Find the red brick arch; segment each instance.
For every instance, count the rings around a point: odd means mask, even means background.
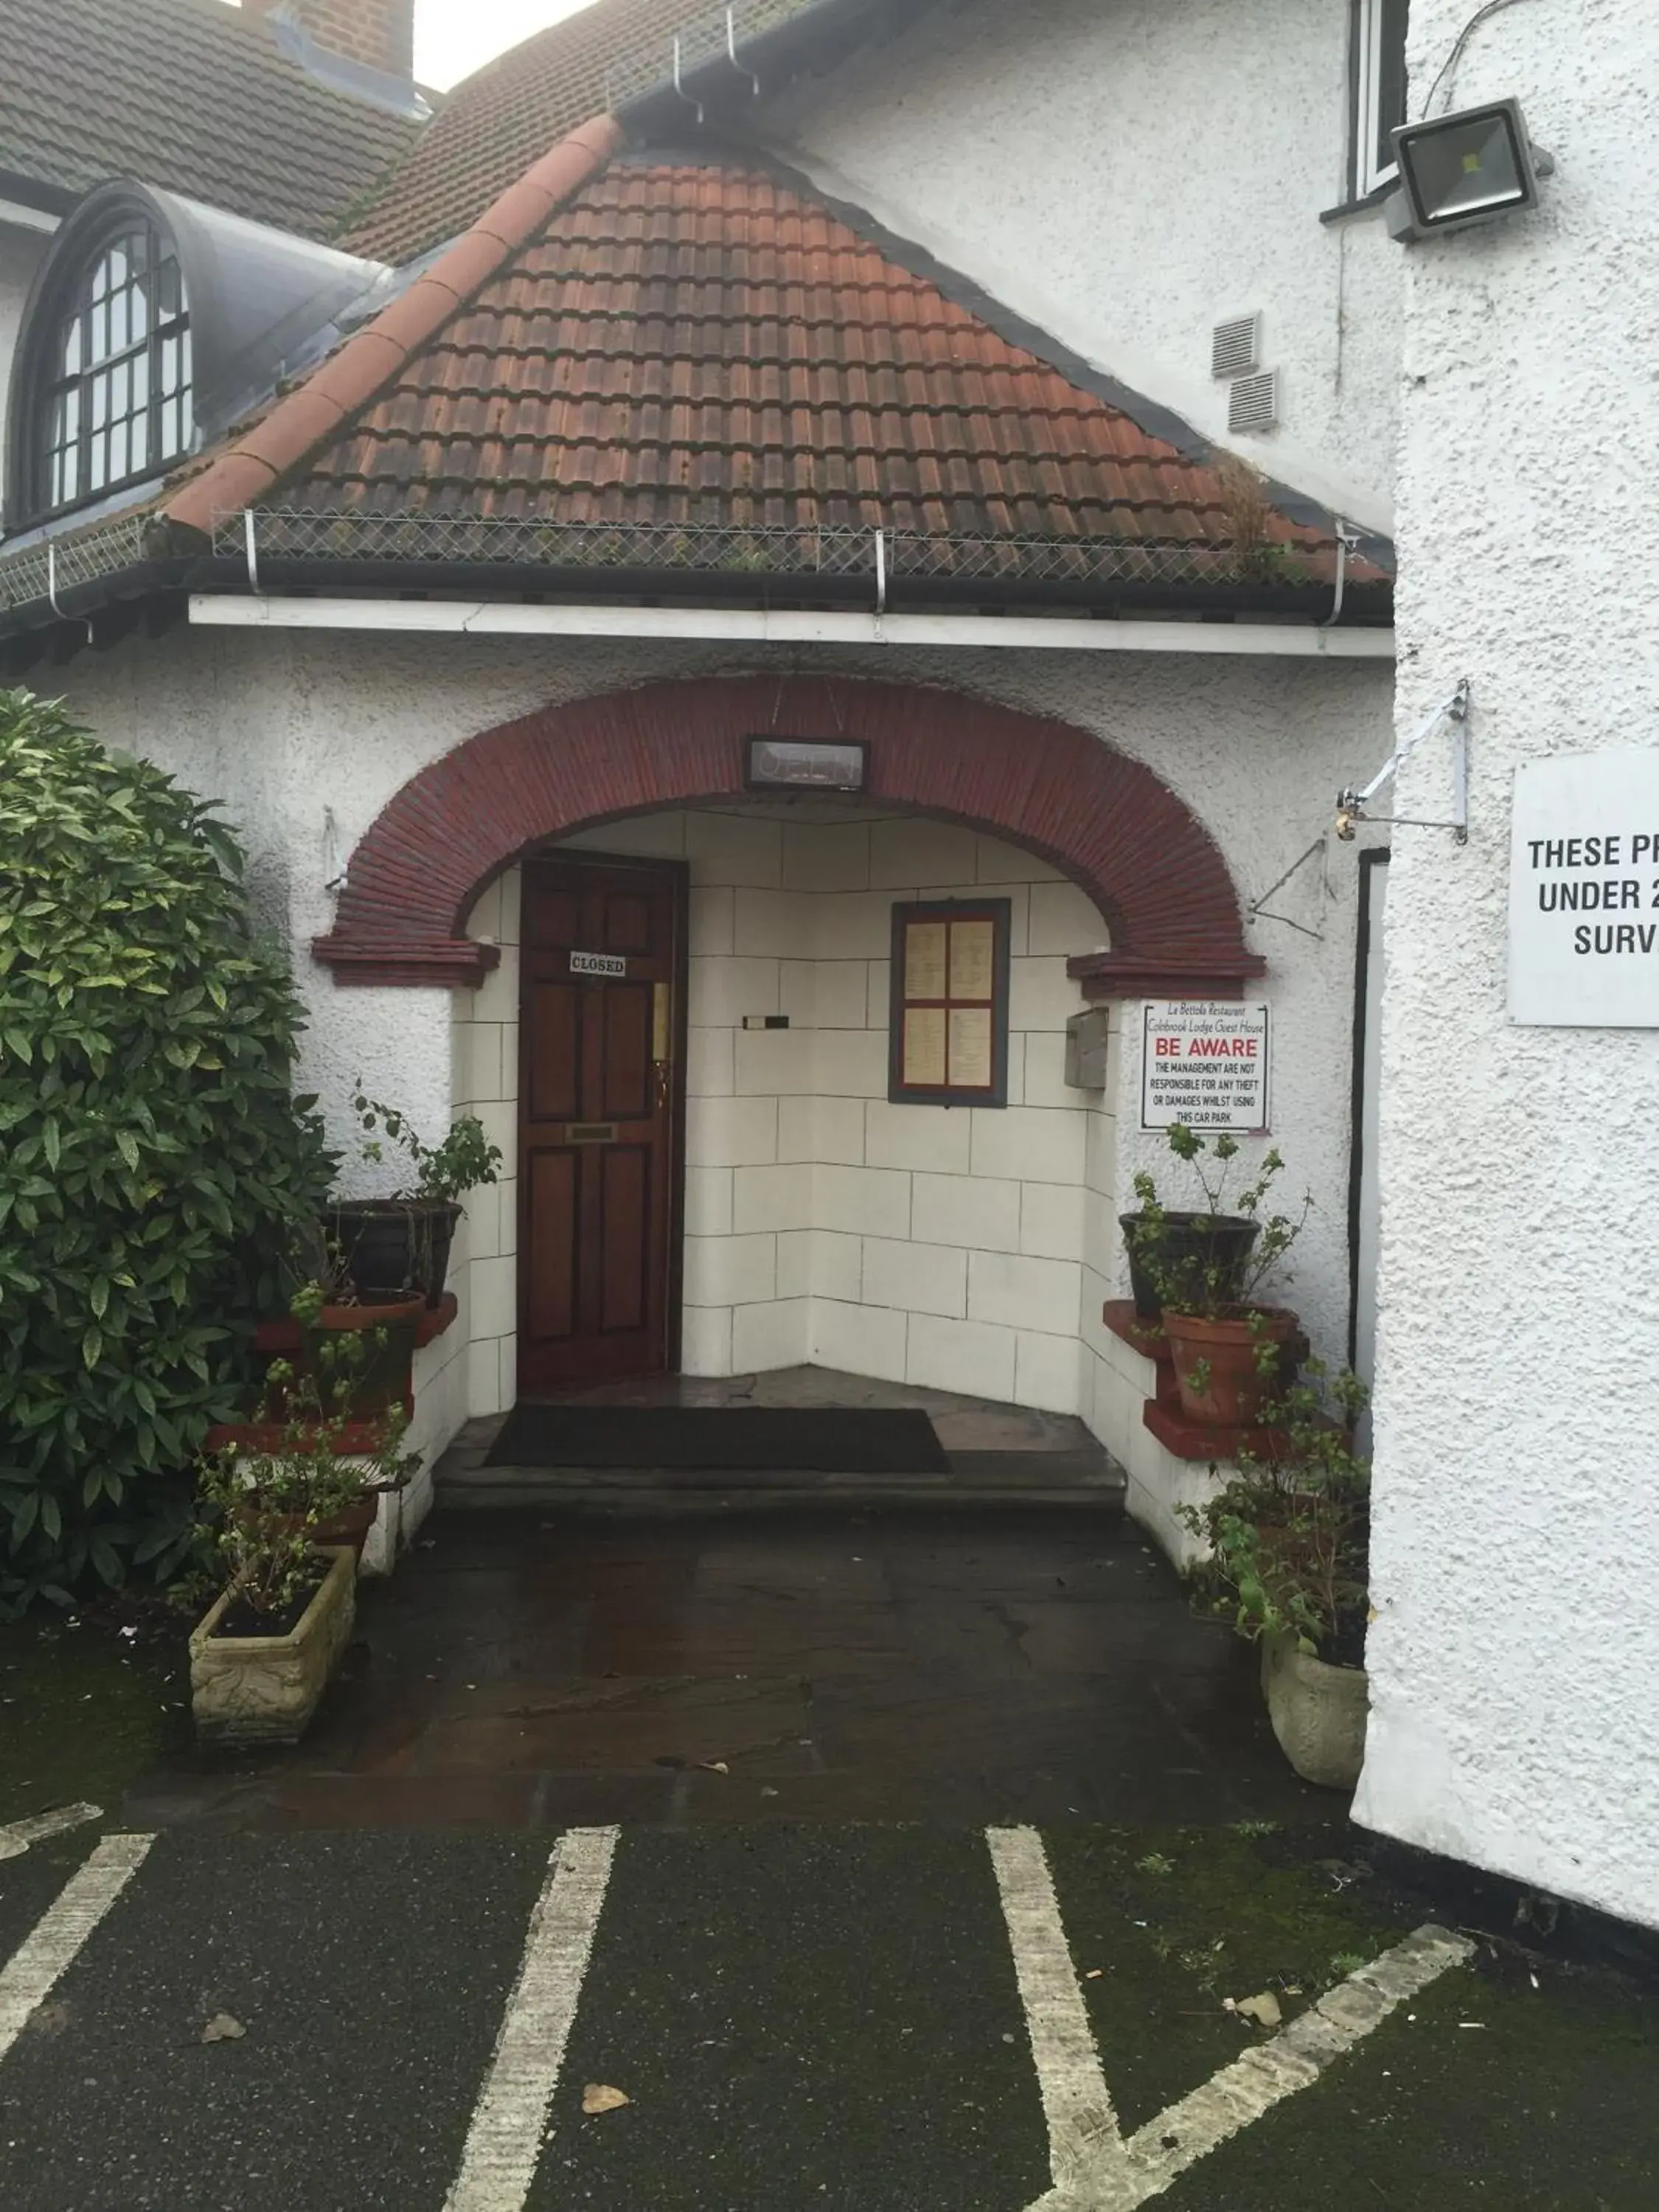
[[[334,927],[313,948],[340,983],[475,985],[499,956],[461,934],[464,919],[482,885],[529,847],[578,828],[657,808],[729,798],[743,792],[744,738],[765,731],[868,740],[871,799],[946,817],[1009,839],[1047,858],[1094,897],[1111,927],[1112,950],[1072,963],[1091,996],[1226,994],[1266,965],[1244,943],[1237,896],[1218,848],[1187,807],[1149,770],[1079,728],[942,690],[817,678],[744,677],[666,683],[554,707],[477,736],[417,774],[394,795],[352,855]]]

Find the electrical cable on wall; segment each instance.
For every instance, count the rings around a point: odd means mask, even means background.
[[[1449,76],[1451,82],[1447,84],[1447,106],[1449,109],[1455,80],[1455,73],[1468,44],[1476,30],[1490,18],[1517,3],[1517,0],[1486,0],[1486,4],[1480,8],[1459,33],[1448,58],[1431,86],[1420,113],[1425,120],[1431,112],[1436,94]]]

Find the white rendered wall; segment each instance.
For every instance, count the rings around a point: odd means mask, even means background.
[[[199,790],[219,797],[250,844],[264,912],[288,939],[312,1013],[301,1073],[344,1142],[354,1079],[406,1109],[428,1136],[440,1133],[459,1103],[472,1103],[507,1144],[511,1104],[489,1097],[454,1024],[498,1028],[514,1020],[517,992],[510,953],[483,992],[339,987],[311,961],[309,944],[334,918],[326,814],[348,855],[393,794],[419,768],[478,732],[546,704],[637,684],[772,664],[709,648],[204,631],[80,656],[52,676],[70,705],[107,739],[161,759]],[[1329,821],[1338,786],[1369,777],[1391,744],[1389,665],[1045,653],[897,654],[874,650],[791,656],[790,666],[952,687],[1074,723],[1150,765],[1215,835],[1247,904],[1297,860]],[[1319,1205],[1287,1290],[1326,1354],[1341,1356],[1347,1327],[1346,1193],[1356,873],[1352,848],[1316,854],[1270,902],[1293,921],[1252,921],[1247,933],[1272,963],[1264,989],[1275,1020],[1273,1138],[1290,1161],[1289,1183],[1312,1188]],[[1113,1223],[1117,1182],[1161,1149],[1132,1126],[1139,1082],[1139,1008],[1127,1007],[1113,1090],[1097,1103],[1084,1156],[1085,1240],[1080,1265],[1085,1343],[1079,1406],[1089,1412],[1109,1353],[1097,1322],[1099,1300],[1126,1287]],[[512,1250],[483,1250],[475,1220],[465,1259],[468,1337],[496,1348],[467,1354],[475,1411],[501,1398]],[[845,1359],[851,1345],[823,1334],[817,1356]],[[935,1170],[901,1166],[877,1170],[910,1177]],[[1088,1115],[1086,1103],[1043,1109]]]
[[[1650,0],[1536,0],[1482,27],[1453,87],[1454,105],[1518,94],[1534,136],[1559,161],[1539,212],[1408,252],[1401,525],[1401,730],[1462,676],[1474,684],[1472,836],[1462,852],[1433,832],[1396,832],[1389,884],[1382,1041],[1381,1323],[1376,1404],[1371,1742],[1356,1811],[1371,1826],[1645,1923],[1659,1924],[1659,1275],[1647,1226],[1659,1172],[1659,1033],[1510,1027],[1505,1007],[1505,925],[1511,785],[1516,764],[1555,753],[1659,744],[1659,507],[1652,486],[1659,410],[1659,15]],[[1434,75],[1468,13],[1463,0],[1413,0],[1413,81]],[[1401,783],[1400,812],[1438,814],[1449,791],[1444,747],[1427,746]]]
[[[1397,417],[1400,259],[1375,213],[1324,226],[1318,216],[1347,198],[1349,93],[1347,0],[1050,0],[1042,8],[982,0],[971,8],[934,11],[902,42],[872,46],[825,84],[812,82],[769,113],[778,150],[830,193],[863,208],[1097,366],[1304,491],[1376,530],[1389,527]],[[1216,322],[1259,310],[1264,318],[1264,366],[1280,371],[1281,428],[1255,437],[1227,433],[1227,386],[1210,377],[1211,331]]]
[[[19,326],[33,276],[51,240],[47,234],[0,222],[0,495],[4,489],[6,405]]]

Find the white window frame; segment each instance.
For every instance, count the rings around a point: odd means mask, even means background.
[[[1353,157],[1353,195],[1361,199],[1398,179],[1398,167],[1395,161],[1379,164],[1376,156],[1379,135],[1381,89],[1384,76],[1382,43],[1386,9],[1383,0],[1355,0],[1354,31],[1357,45]]]

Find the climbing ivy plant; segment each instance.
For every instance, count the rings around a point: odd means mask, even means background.
[[[0,1607],[15,1611],[41,1592],[65,1601],[81,1584],[118,1584],[137,1568],[165,1579],[191,1542],[191,1464],[210,1425],[235,1413],[254,1316],[286,1305],[283,1277],[314,1225],[334,1170],[311,1099],[292,1097],[289,1069],[301,1013],[283,958],[254,933],[243,891],[241,851],[206,806],[151,763],[108,751],[54,704],[0,690]]]

